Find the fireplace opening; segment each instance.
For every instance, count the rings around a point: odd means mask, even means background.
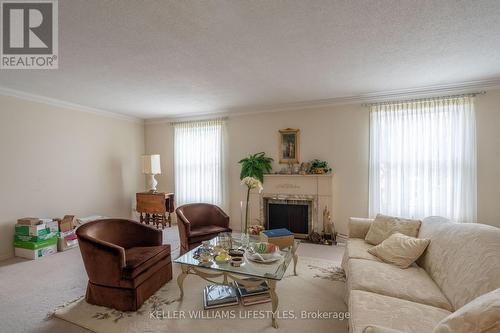
[[[303,238],[308,236],[311,230],[312,204],[312,200],[296,200],[266,199],[265,202],[265,225],[266,229],[272,229],[285,228],[291,231],[298,237]]]

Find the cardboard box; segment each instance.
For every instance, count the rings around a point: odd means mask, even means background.
[[[20,225],[16,224],[15,227],[15,234],[19,235],[36,236],[42,236],[47,234],[51,232],[51,228],[47,228],[45,224],[41,224],[33,226],[27,225]]]
[[[75,238],[69,237],[61,237],[59,238],[58,239],[58,243],[57,245],[58,251],[62,252],[68,250],[72,248],[78,247],[78,241],[76,237]]]
[[[17,220],[17,224],[22,225],[27,225],[31,226],[38,225],[43,223],[39,218],[31,217],[26,217]]]
[[[34,260],[39,259],[46,256],[57,253],[57,245],[51,245],[46,247],[38,249],[35,249],[15,248],[15,254],[16,256]]]
[[[14,246],[17,248],[21,248],[33,250],[39,249],[57,244],[58,237],[53,237],[51,238],[37,242],[33,242],[17,240],[14,241]]]
[[[46,228],[50,229],[50,232],[58,232],[59,230],[59,226],[57,221],[50,221],[45,223],[46,227]]]
[[[75,216],[71,215],[65,215],[63,219],[60,221],[59,222],[59,231],[64,232],[66,232],[72,230],[76,225]]]
[[[281,249],[283,249],[294,245],[294,234],[288,230],[284,228],[280,229],[266,230],[261,233],[261,239],[262,241],[274,244]]]
[[[15,234],[14,240],[17,241],[34,242],[38,242],[46,240],[55,237],[59,237],[59,232],[50,232],[47,234],[39,236],[35,236],[23,235]]]

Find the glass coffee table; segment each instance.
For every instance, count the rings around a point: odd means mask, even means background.
[[[209,282],[216,284],[230,284],[229,280],[234,281],[246,287],[257,287],[264,281],[268,283],[272,306],[272,326],[277,329],[278,325],[276,319],[278,303],[278,297],[276,291],[276,283],[282,279],[290,263],[293,261],[294,276],[296,274],[296,267],[298,259],[296,251],[300,243],[298,240],[294,240],[294,244],[287,248],[281,250],[282,258],[273,263],[257,263],[244,258],[241,266],[237,267],[233,266],[229,263],[220,263],[213,260],[209,263],[203,263],[199,260],[195,259],[197,250],[200,246],[180,256],[174,262],[181,265],[181,273],[177,276],[177,281],[180,291],[180,296],[179,300],[182,300],[184,294],[183,285],[185,278],[189,275],[196,275]],[[233,232],[231,235],[232,248],[242,248],[245,242],[241,242],[241,235]],[[219,237],[215,237],[209,241],[210,245],[214,246],[219,243]],[[249,242],[257,242],[260,240],[251,236]],[[222,277],[222,282],[215,281],[212,279]],[[254,277],[251,281],[244,279],[249,277]]]

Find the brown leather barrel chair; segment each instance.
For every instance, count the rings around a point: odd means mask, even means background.
[[[215,205],[203,203],[194,203],[181,206],[176,209],[179,233],[181,244],[181,254],[186,252],[200,245],[202,241],[211,239],[221,232],[231,232],[229,225],[229,218],[225,212],[222,209]]]
[[[123,311],[136,311],[154,293],[167,282],[172,279],[172,270],[170,250],[170,245],[162,245],[162,231],[154,228],[131,220],[121,219],[103,219],[87,223],[79,227],[76,231],[83,260],[89,280],[86,295],[86,301],[92,304],[104,306]]]

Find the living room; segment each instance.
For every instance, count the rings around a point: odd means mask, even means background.
[[[496,1],[218,1],[105,1],[5,0],[1,1],[0,150],[4,159],[0,166],[0,332],[192,332],[209,329],[224,332],[331,331],[341,333],[500,332],[500,56],[500,4]]]

